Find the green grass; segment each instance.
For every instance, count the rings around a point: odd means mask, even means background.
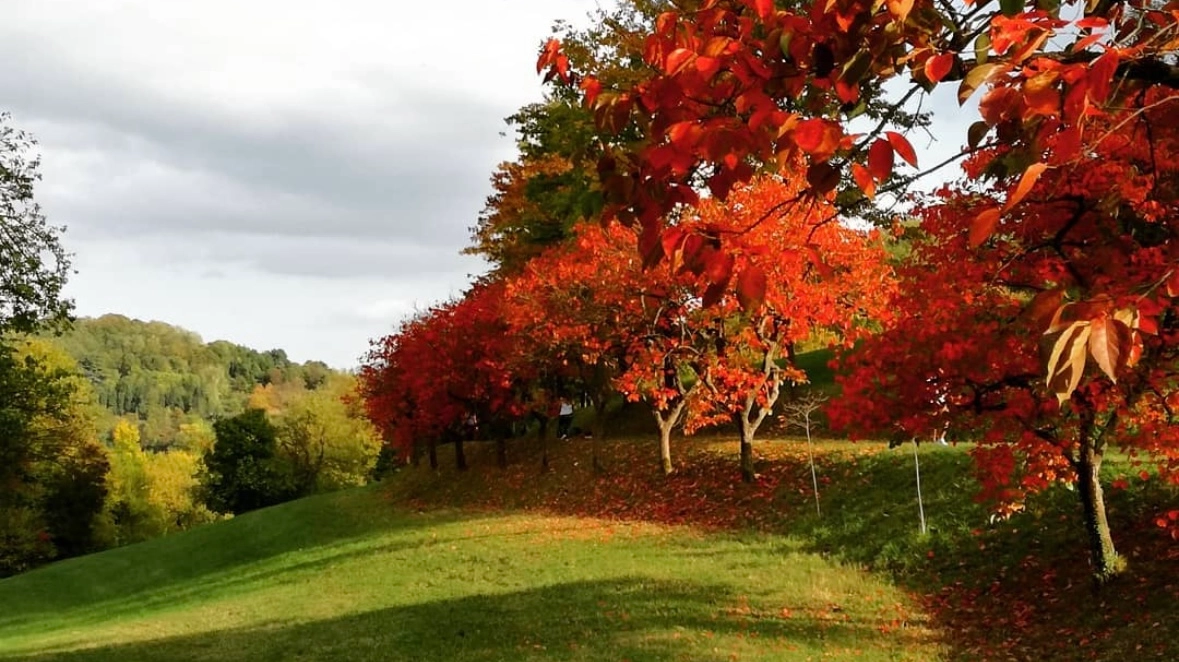
[[[797,541],[756,533],[705,533],[689,527],[532,513],[486,514],[446,510],[419,513],[390,502],[385,491],[371,488],[299,501],[168,538],[69,561],[0,582],[0,658],[20,660],[675,660],[931,659],[936,651],[930,631],[917,627],[882,636],[879,627],[912,610],[907,596],[884,580],[805,552]]]
[[[660,477],[653,439],[607,442],[608,475],[598,479],[589,470],[589,441],[554,444],[551,471],[541,474],[531,442],[513,444],[509,470],[496,470],[491,449],[473,445],[471,471],[405,469],[384,485],[301,500],[181,534],[62,563],[0,582],[0,660],[577,660],[866,660],[1179,659],[1173,633],[1179,624],[1179,557],[1148,523],[1154,512],[1175,500],[1172,492],[1133,480],[1131,489],[1109,494],[1118,545],[1131,561],[1131,573],[1101,596],[1091,596],[1073,494],[1061,489],[1048,494],[1008,521],[991,522],[986,509],[974,502],[968,456],[958,448],[922,447],[921,462],[929,534],[918,532],[911,445],[889,451],[881,444],[818,443],[823,516],[815,515],[805,445],[794,441],[762,441],[758,482],[748,486],[737,481],[736,444],[729,440],[676,441],[677,473]],[[1128,471],[1115,464],[1111,477]]]

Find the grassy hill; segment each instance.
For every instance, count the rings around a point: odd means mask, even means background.
[[[1067,492],[1048,495],[1011,520],[994,523],[972,499],[966,454],[956,449],[924,448],[920,457],[931,534],[918,533],[911,447],[889,451],[880,445],[820,444],[821,515],[816,515],[803,443],[765,442],[760,480],[752,486],[736,483],[735,443],[705,440],[678,443],[680,471],[666,479],[657,475],[654,443],[607,443],[610,474],[599,481],[589,473],[589,442],[568,442],[555,451],[552,472],[539,474],[531,448],[516,446],[511,468],[497,471],[490,453],[465,474],[406,469],[383,485],[301,500],[188,532],[57,564],[0,582],[0,660],[717,660],[1177,659],[1179,647],[1171,641],[1179,609],[1179,556],[1149,528],[1149,513],[1174,496],[1151,487],[1110,495],[1118,542],[1133,564],[1130,576],[1100,597],[1090,596],[1079,530]]]

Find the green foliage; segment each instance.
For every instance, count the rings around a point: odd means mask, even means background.
[[[277,437],[280,454],[290,462],[299,491],[303,493],[321,492],[365,484],[370,478],[382,445],[380,436],[364,416],[361,403],[356,395],[356,379],[350,375],[334,375],[313,392],[304,390],[278,416]]]
[[[95,548],[95,522],[105,496],[106,457],[94,437],[90,406],[91,398],[86,382],[73,371],[73,360],[43,341],[25,341],[15,350],[0,344],[0,487],[0,577],[19,572],[56,557],[80,554]]]
[[[73,303],[60,295],[70,269],[70,260],[59,241],[62,229],[48,225],[34,198],[34,186],[40,179],[40,158],[33,153],[36,143],[29,135],[10,126],[8,113],[0,113],[0,333],[27,333],[46,327],[55,327],[68,320]]]
[[[224,341],[205,344],[197,334],[160,322],[145,322],[118,315],[107,315],[95,319],[80,319],[56,341],[76,359],[93,386],[98,403],[111,413],[104,429],[110,429],[119,417],[132,417],[139,425],[142,446],[158,449],[176,447],[198,450],[201,445],[208,435],[195,431],[207,420],[241,413],[255,385],[295,383],[315,389],[334,372],[321,362],[293,363],[281,349],[260,352]]]
[[[207,471],[204,484],[207,504],[215,511],[237,514],[276,504],[293,498],[300,493],[290,463],[278,455],[277,432],[263,409],[249,409],[239,415],[217,421],[214,425],[216,441],[213,451],[203,458]]]

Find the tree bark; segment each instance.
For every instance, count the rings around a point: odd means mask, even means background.
[[[497,457],[497,461],[499,468],[506,469],[508,464],[507,455],[506,441],[502,433],[497,436],[496,443]]]
[[[675,472],[671,457],[670,444],[670,439],[672,428],[672,424],[666,424],[660,420],[660,450],[661,468],[664,475],[669,475]]]
[[[743,421],[739,424],[741,429],[740,452],[740,465],[742,480],[747,483],[753,483],[755,476],[755,472],[753,452],[753,432]]]
[[[464,471],[468,468],[465,456],[463,441],[461,437],[460,437],[455,440],[455,452],[456,468],[460,471]]]
[[[1101,588],[1125,569],[1125,561],[1117,553],[1111,536],[1099,474],[1103,458],[1103,452],[1095,448],[1093,444],[1087,440],[1082,443],[1076,466],[1078,491],[1083,507],[1085,527],[1088,536],[1095,588]]]
[[[595,417],[592,427],[592,441],[591,445],[592,455],[592,467],[595,474],[601,474],[605,472],[605,468],[600,458],[601,451],[600,444],[606,433],[606,413],[607,401],[605,397],[593,397],[594,413]]]
[[[436,470],[439,468],[439,464],[437,452],[437,444],[435,440],[431,439],[428,443],[428,451],[429,463],[432,470]]]

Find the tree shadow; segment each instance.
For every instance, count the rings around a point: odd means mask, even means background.
[[[586,449],[570,445],[553,454],[551,473],[536,475],[528,465],[456,478],[443,474],[431,482],[432,497],[451,505],[469,503],[471,494],[498,495],[496,480],[514,487],[490,504],[499,508],[690,526],[714,531],[761,532],[789,536],[799,551],[866,568],[913,593],[941,633],[950,659],[1139,659],[1179,659],[1179,642],[1172,635],[1179,623],[1179,550],[1151,524],[1158,513],[1175,508],[1176,493],[1146,484],[1133,490],[1112,491],[1107,497],[1116,545],[1131,560],[1129,573],[1096,596],[1092,592],[1077,496],[1061,486],[1030,500],[1027,509],[1007,519],[993,519],[987,507],[974,501],[977,486],[970,458],[961,448],[920,447],[923,503],[930,530],[920,533],[912,446],[883,451],[883,444],[864,443],[865,452],[834,444],[817,455],[822,515],[815,514],[806,445],[759,441],[758,480],[752,484],[740,483],[734,443],[717,454],[715,441],[677,440],[673,450],[678,470],[670,476],[658,476],[656,444],[624,441],[607,443],[614,471],[600,479],[586,472]],[[467,493],[472,478],[484,482]]]
[[[479,595],[400,606],[306,623],[275,622],[247,628],[101,646],[82,650],[47,651],[6,658],[15,662],[93,662],[102,660],[183,661],[233,660],[408,660],[424,662],[489,662],[503,660],[696,660],[702,662],[722,662],[738,651],[741,659],[780,660],[789,649],[819,652],[830,646],[860,645],[874,624],[801,618],[763,618],[754,613],[735,613],[723,607],[734,598],[729,588],[720,585],[632,577],[607,580],[576,582],[492,595]]]

